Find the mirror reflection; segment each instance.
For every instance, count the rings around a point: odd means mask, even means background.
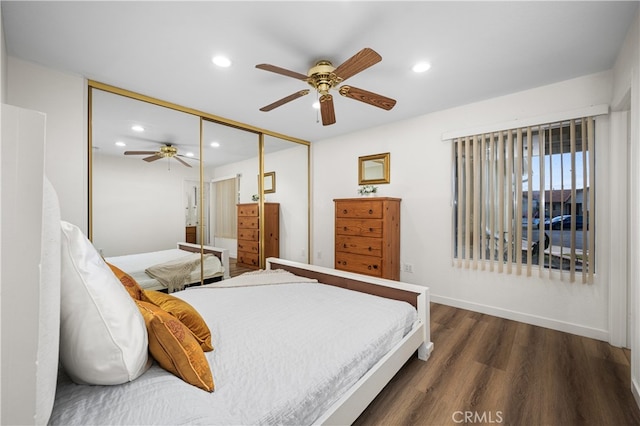
[[[381,184],[390,183],[390,153],[384,153],[382,154],[378,154],[359,157],[359,162],[358,166],[359,170],[359,185],[374,184]]]
[[[308,263],[309,197],[308,182],[307,177],[309,173],[308,164],[308,146],[265,135],[264,140],[264,170],[273,171],[278,180],[273,193],[265,194],[265,203],[278,203],[280,220],[279,233],[279,256],[286,259]]]
[[[201,116],[165,106],[91,87],[91,141],[92,147],[90,201],[91,223],[90,230],[92,241],[105,258],[126,267],[130,258],[177,249],[200,253],[200,246],[226,266],[223,273],[207,272],[204,266],[194,267],[194,281],[238,274],[249,268],[264,267],[264,258],[270,256],[308,262],[309,233],[309,145],[262,134],[254,129],[243,129],[206,117],[202,119],[202,135],[200,131]],[[245,204],[256,209],[255,240],[249,246],[241,241],[249,234],[239,236],[241,208]],[[272,179],[273,192],[261,193],[259,177]],[[273,218],[263,222],[276,204],[276,233],[272,231]],[[147,275],[144,267],[134,279],[143,279]],[[243,259],[243,252],[252,254],[250,260]],[[261,176],[261,142],[264,162]],[[270,232],[260,233],[260,226]],[[262,216],[258,209],[266,209]]]
[[[104,91],[94,89],[92,96],[92,239],[95,246],[105,257],[160,250],[175,246],[176,242],[185,241],[188,226],[198,226],[197,195],[199,184],[199,117]],[[178,156],[162,157],[153,153],[160,152],[168,146],[176,150]]]

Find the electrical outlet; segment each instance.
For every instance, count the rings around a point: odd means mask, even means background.
[[[404,263],[403,266],[403,271],[409,273],[413,273],[413,265],[408,263]]]

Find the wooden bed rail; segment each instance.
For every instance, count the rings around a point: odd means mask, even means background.
[[[316,279],[322,283],[382,297],[406,302],[409,303],[417,309],[417,297],[421,292],[391,287],[386,285],[375,284],[370,282],[363,281],[361,276],[346,272],[340,275],[336,275],[334,270],[329,273],[307,268],[296,267],[281,259],[269,258],[267,261],[267,269],[283,269],[300,276]]]

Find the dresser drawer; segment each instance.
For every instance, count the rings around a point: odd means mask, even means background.
[[[382,241],[380,238],[358,237],[342,235],[338,235],[336,238],[336,244],[335,248],[336,252],[345,252],[365,255],[379,257],[382,255]]]
[[[241,251],[253,253],[259,253],[259,241],[238,240],[237,247],[238,247],[238,251]]]
[[[256,228],[253,229],[249,228],[242,228],[238,230],[237,240],[259,241],[259,230]]]
[[[253,217],[239,216],[238,219],[238,223],[237,225],[239,229],[242,228],[246,228],[257,229],[259,226],[259,221],[258,217]]]
[[[336,202],[336,218],[374,218],[379,219],[383,217],[383,202],[376,200],[367,201],[351,202]]]
[[[256,204],[252,204],[244,205],[242,204],[237,206],[238,212],[238,216],[253,216],[257,217],[258,215],[258,205]]]
[[[383,221],[379,219],[340,219],[336,219],[336,235],[344,235],[363,236],[380,238],[383,234]]]
[[[335,252],[335,268],[341,270],[349,271],[379,277],[383,276],[382,275],[381,259],[376,257],[340,252]]]
[[[259,258],[258,253],[253,253],[238,251],[237,256],[237,262],[255,267],[259,267]]]

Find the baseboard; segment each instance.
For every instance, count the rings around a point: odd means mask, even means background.
[[[432,294],[430,298],[432,302],[455,307],[520,322],[564,332],[608,342],[609,338],[609,333],[605,330],[587,327],[580,325],[524,313],[470,302],[462,300],[434,295]]]
[[[640,388],[637,383],[635,379],[634,380],[632,376],[631,385],[631,390],[637,405],[640,409]]]

